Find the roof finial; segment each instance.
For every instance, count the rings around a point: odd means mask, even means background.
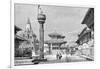
[[[43,12],[39,4],[38,6],[38,14],[42,14]]]
[[[28,20],[27,23],[30,24],[30,18],[28,16]]]

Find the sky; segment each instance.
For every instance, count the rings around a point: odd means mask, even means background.
[[[41,5],[41,7],[43,11],[43,12],[46,16],[46,20],[44,24],[44,40],[48,40],[51,38],[47,35],[54,32],[55,32],[59,33],[65,36],[65,37],[64,41],[65,40],[68,42],[72,41],[76,41],[78,37],[77,36],[82,30],[86,25],[83,25],[81,24],[85,16],[88,9],[88,7],[78,7],[62,6],[46,5]],[[37,36],[38,40],[39,38],[39,24],[37,20],[38,9],[38,5],[34,4],[18,4],[16,3],[14,7],[14,21],[15,25],[19,27],[24,30],[25,30],[25,28],[27,23],[28,17],[30,20],[33,31]]]

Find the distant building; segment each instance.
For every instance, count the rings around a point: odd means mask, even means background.
[[[49,49],[49,53],[52,54],[56,54],[58,52],[63,52],[63,51],[65,48],[66,50],[65,45],[67,42],[68,41],[64,41],[65,36],[62,35],[58,33],[55,32],[50,34],[49,33],[49,37],[52,39],[45,41],[45,44],[48,44]]]

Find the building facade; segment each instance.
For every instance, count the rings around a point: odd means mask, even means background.
[[[94,54],[94,8],[89,8],[86,14],[86,15],[83,20],[82,24],[85,24],[87,27],[86,26],[78,36],[78,40],[75,42],[79,45],[79,49],[81,49],[81,54],[84,55],[88,56],[93,58]]]
[[[38,44],[39,43],[37,39],[35,34],[32,29],[30,20],[28,18],[27,22],[25,30],[24,30],[17,32],[17,34],[16,35],[21,37],[27,40],[25,41],[23,41],[23,42],[19,44],[18,48],[22,53],[22,55],[21,53],[22,57],[31,57],[36,55],[38,48],[39,47]],[[20,41],[19,40],[19,42],[20,42]]]
[[[28,40],[20,36],[16,35],[18,33],[16,32],[22,31],[22,29],[15,25],[14,28],[14,52],[15,54],[14,55],[15,57],[22,56],[22,53],[19,49],[20,44],[24,42],[25,41],[26,41]]]

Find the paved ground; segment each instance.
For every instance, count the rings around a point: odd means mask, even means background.
[[[73,55],[69,55],[65,56],[67,55],[62,55],[62,59],[61,60],[57,60],[55,55],[48,55],[44,57],[47,58],[48,61],[44,62],[40,62],[39,64],[53,63],[57,63],[66,62],[75,62],[84,61],[88,61],[84,58],[79,56]],[[15,64],[16,66],[19,65],[34,65],[31,61],[33,60],[31,59],[24,59],[22,60],[15,60]]]

